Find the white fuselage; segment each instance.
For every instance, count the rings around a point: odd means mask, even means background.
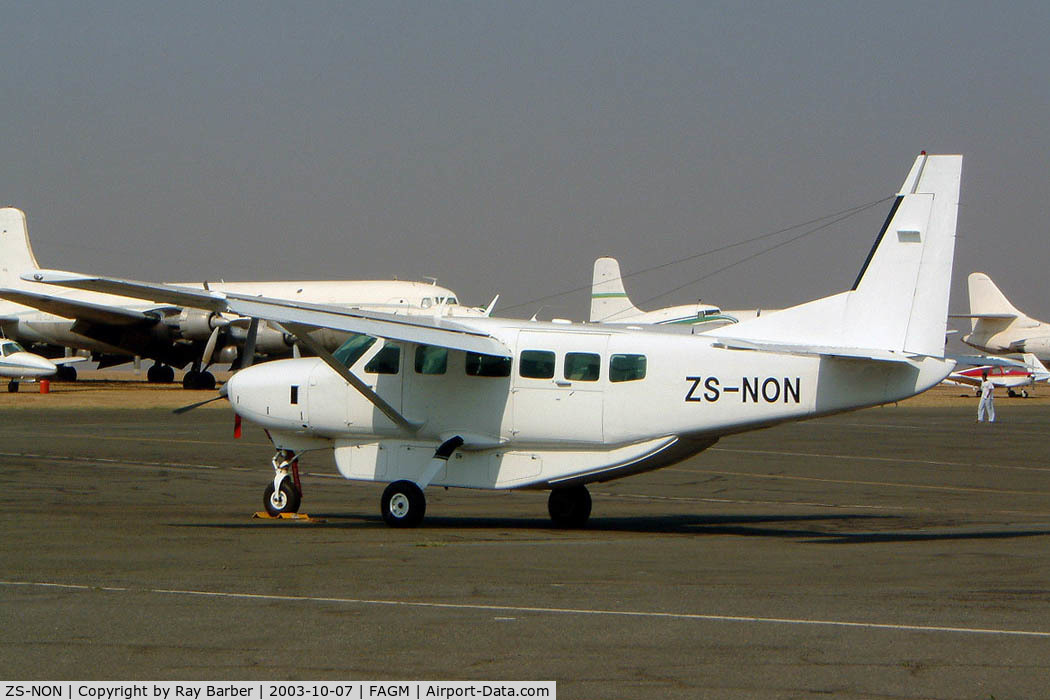
[[[237,372],[226,387],[236,413],[268,430],[277,448],[299,451],[332,447],[341,472],[346,478],[388,481],[416,478],[430,459],[435,445],[457,434],[467,442],[432,483],[441,485],[486,488],[546,487],[565,482],[603,480],[673,463],[706,448],[720,436],[784,422],[894,401],[919,393],[941,381],[954,363],[929,358],[906,363],[778,354],[718,348],[702,336],[583,327],[560,328],[555,324],[511,324],[492,318],[485,329],[514,351],[504,376],[468,376],[468,352],[449,350],[444,373],[427,375],[416,370],[417,344],[402,343],[397,373],[381,374],[366,371],[384,344],[380,340],[349,368],[409,420],[426,420],[415,433],[398,427],[319,359],[281,360]],[[522,369],[537,353],[552,353],[552,369]],[[597,379],[578,379],[580,359],[597,363]],[[637,378],[640,357],[644,357],[644,378]],[[522,373],[549,375],[529,378]]]
[[[1041,361],[1050,363],[1050,325],[1026,316],[1022,316],[1012,321],[982,321],[975,323],[972,331],[961,338],[964,343],[985,352],[993,354],[1016,353],[1032,353]]]

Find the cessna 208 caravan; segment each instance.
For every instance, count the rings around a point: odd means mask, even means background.
[[[271,321],[317,353],[317,357],[273,361],[238,371],[222,389],[236,414],[265,428],[277,451],[264,502],[272,513],[295,511],[301,503],[297,467],[300,456],[314,450],[332,450],[339,472],[348,479],[389,483],[381,498],[381,514],[391,526],[418,526],[426,511],[425,489],[434,486],[492,489],[549,489],[549,514],[557,526],[584,526],[592,510],[587,485],[675,464],[712,446],[721,436],[905,399],[938,384],[955,365],[943,355],[959,193],[962,156],[921,154],[915,161],[851,290],[700,335],[672,334],[652,326],[633,328],[534,322],[503,319],[406,317],[46,270],[31,275],[38,281],[142,297]],[[319,347],[310,333],[331,328],[355,334],[334,354]]]
[[[266,324],[249,334],[250,319],[171,305],[148,304],[139,299],[87,292],[56,290],[18,276],[40,268],[31,248],[24,211],[11,207],[0,208],[0,328],[6,336],[30,345],[88,350],[102,367],[127,362],[137,356],[155,360],[147,375],[150,382],[172,382],[175,367],[192,366],[183,379],[185,388],[215,388],[215,379],[208,369],[213,362],[250,365],[255,353],[273,357],[292,354],[294,338]],[[185,286],[306,301],[364,308],[398,314],[409,313],[479,316],[489,312],[459,305],[452,290],[434,284],[406,281],[319,280],[313,281],[214,282],[210,284],[180,283]],[[76,373],[71,366],[59,369],[60,378],[75,379]],[[248,337],[255,342],[245,347]]]

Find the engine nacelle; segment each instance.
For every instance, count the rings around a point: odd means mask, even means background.
[[[215,328],[226,322],[219,313],[186,308],[178,315],[177,326],[180,336],[185,339],[206,341]]]
[[[294,343],[294,338],[265,322],[261,322],[257,330],[255,345],[255,352],[262,355],[286,355]],[[243,347],[247,338],[248,326],[247,319],[239,319],[230,325],[230,336],[236,344]]]
[[[256,344],[256,352],[263,355],[279,355],[286,354],[294,343],[294,338],[285,333],[274,328],[266,323],[261,323],[258,329]]]
[[[1027,339],[1023,342],[1021,351],[1034,354],[1041,357],[1050,356],[1050,336],[1039,337]]]

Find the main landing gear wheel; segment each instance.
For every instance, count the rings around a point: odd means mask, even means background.
[[[55,374],[55,378],[62,381],[75,382],[77,379],[77,372],[74,367],[67,365],[59,365]]]
[[[406,480],[400,480],[391,484],[384,490],[381,501],[382,518],[390,527],[416,527],[421,524],[425,514],[426,506],[425,495],[416,483]]]
[[[272,481],[267,487],[264,493],[264,505],[266,510],[271,516],[276,517],[284,513],[297,513],[301,503],[301,495],[289,480],[285,479],[282,483],[279,491],[275,491]]]
[[[214,375],[208,371],[199,372],[191,370],[184,375],[183,380],[183,385],[184,389],[214,390],[216,383]]]
[[[19,382],[13,380],[8,383],[8,393],[17,393],[19,390]]]
[[[174,369],[166,365],[156,365],[156,364],[147,369],[147,381],[150,383],[170,383],[174,381]]]
[[[584,527],[588,521],[591,510],[592,502],[587,488],[582,485],[552,489],[548,501],[548,510],[555,527],[571,529]]]

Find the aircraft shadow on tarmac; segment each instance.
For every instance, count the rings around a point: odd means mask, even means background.
[[[956,526],[940,532],[930,532],[928,528],[937,526],[926,519],[921,523],[922,531],[907,531],[908,519],[899,516],[843,513],[831,515],[695,515],[592,517],[584,530],[557,530],[558,532],[633,533],[708,535],[725,535],[793,539],[826,544],[872,544],[879,543],[1020,538],[1050,535],[1050,530],[1003,529],[997,530],[961,530]],[[172,523],[176,527],[271,530],[275,528],[369,529],[386,526],[380,517],[345,513],[317,513],[310,516],[324,522],[299,523],[276,521],[260,521],[198,524]],[[501,518],[429,516],[423,526],[415,531],[456,530],[523,530],[548,531],[552,528],[549,520],[537,518]],[[867,522],[885,525],[897,524],[900,528],[893,531],[850,531]],[[821,523],[828,525],[826,529],[815,526]],[[812,527],[802,527],[803,523],[812,523]]]

